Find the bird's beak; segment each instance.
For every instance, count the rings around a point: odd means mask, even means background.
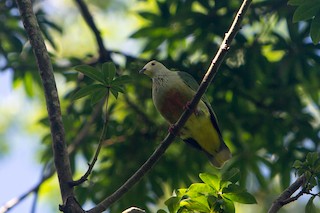
[[[139,74],[143,74],[146,70],[146,68],[144,68],[140,70],[139,73]]]

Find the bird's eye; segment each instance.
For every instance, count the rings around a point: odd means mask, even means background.
[[[153,66],[156,64],[154,62],[150,64]]]

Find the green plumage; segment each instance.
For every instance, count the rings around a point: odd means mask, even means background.
[[[153,100],[156,108],[161,114],[170,124],[175,124],[183,112],[186,105],[194,96],[199,86],[192,76],[184,72],[174,72],[169,70],[162,64],[156,61],[151,61],[145,65],[143,69],[140,71],[152,78],[153,82],[152,90]],[[206,97],[204,95],[194,111],[180,132],[180,138],[195,148],[201,150],[208,156],[211,163],[217,167],[221,167],[224,163],[226,161],[231,158],[231,154],[228,148],[224,142],[220,131],[216,117],[212,108]]]

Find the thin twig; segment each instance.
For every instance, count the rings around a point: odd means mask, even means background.
[[[36,212],[36,208],[39,198],[39,188],[36,188],[38,189],[34,191],[34,198],[32,204],[31,210],[30,213],[35,213]]]
[[[286,189],[282,192],[282,193],[273,203],[268,212],[269,213],[277,213],[280,208],[289,203],[298,199],[304,192],[303,190],[297,194],[298,195],[292,198],[291,199],[292,194],[298,190],[298,189],[304,185],[306,181],[306,177],[303,175],[302,175],[293,183]]]
[[[180,118],[176,123],[172,130],[161,143],[154,152],[140,168],[120,187],[112,194],[101,202],[96,206],[88,211],[88,213],[96,213],[101,212],[105,210],[112,204],[119,199],[130,189],[151,169],[164,153],[174,139],[176,135],[185,123],[190,116],[211,82],[218,70],[226,54],[229,49],[231,42],[237,33],[240,28],[240,25],[245,13],[248,9],[252,0],[244,0],[229,30],[226,34],[224,39],[220,47],[200,85],[199,88],[191,102],[189,108],[184,111]]]
[[[97,160],[102,146],[104,141],[107,130],[107,127],[109,119],[108,108],[109,94],[110,92],[108,88],[105,100],[105,108],[106,112],[105,113],[105,117],[102,132],[100,136],[99,143],[97,148],[93,159],[91,163],[87,164],[89,165],[88,169],[84,175],[79,179],[71,182],[70,183],[71,186],[76,186],[81,184],[86,181],[89,176],[90,175]]]

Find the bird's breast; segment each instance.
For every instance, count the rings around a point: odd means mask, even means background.
[[[189,91],[185,91],[185,90],[190,88],[184,88],[184,85],[179,83],[180,82],[173,83],[167,82],[167,81],[163,79],[156,82],[154,82],[153,89],[153,99],[155,106],[157,109],[166,120],[171,123],[175,123],[179,118],[184,110],[185,106],[186,106],[187,102],[191,100],[193,94],[188,94],[191,92]]]

